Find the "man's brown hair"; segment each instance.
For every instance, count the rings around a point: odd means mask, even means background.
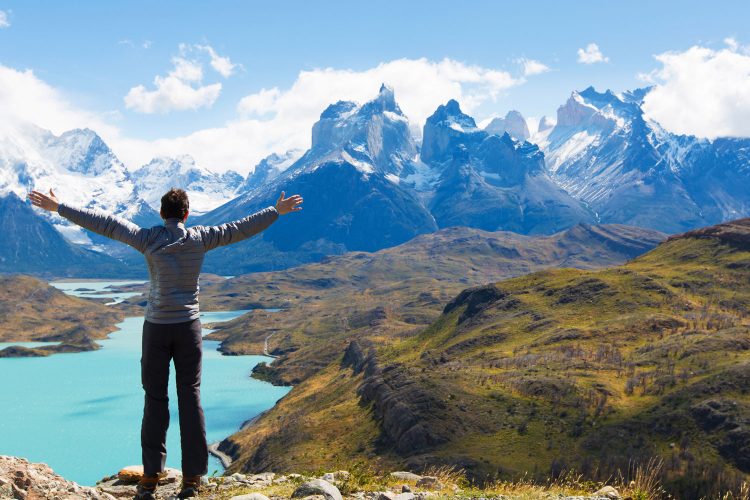
[[[184,190],[172,187],[161,199],[161,214],[164,219],[175,218],[184,219],[188,212],[189,208],[189,203],[187,194]]]

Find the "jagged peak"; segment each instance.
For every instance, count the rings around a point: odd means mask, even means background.
[[[384,83],[381,83],[381,86],[379,90],[378,97],[378,98],[395,99],[394,94],[394,92],[393,88],[389,86]]]
[[[472,128],[476,128],[476,123],[472,117],[463,113],[458,102],[454,99],[450,99],[446,104],[438,106],[436,110],[427,120],[429,123],[448,122],[458,123],[465,127]]]
[[[395,113],[398,115],[404,115],[396,102],[393,88],[382,83],[377,96],[363,105],[359,112],[360,115],[366,115],[379,114],[385,112],[390,112]]]
[[[180,168],[181,166],[185,166],[189,168],[198,168],[193,157],[189,154],[180,154],[182,155],[168,156],[159,156],[155,157],[147,164],[143,167],[148,167],[158,165],[167,165],[172,168]]]
[[[333,119],[338,118],[343,115],[357,108],[356,102],[340,100],[335,103],[328,106],[320,115],[320,119]]]
[[[530,134],[526,120],[520,112],[516,110],[509,110],[504,117],[495,117],[485,126],[484,130],[492,134],[501,135],[507,132],[517,139],[523,141],[529,138]]]
[[[645,97],[655,86],[647,86],[623,92],[619,97],[623,102],[633,103],[638,105],[642,105]]]

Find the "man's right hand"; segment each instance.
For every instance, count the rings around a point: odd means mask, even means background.
[[[288,198],[284,199],[284,191],[282,191],[276,203],[275,207],[281,216],[282,215],[295,211],[299,211],[302,210],[302,206],[297,206],[302,203],[303,199],[300,195],[294,195]]]
[[[59,206],[59,202],[51,188],[49,195],[36,191],[28,192],[28,197],[31,201],[33,205],[41,208],[45,210],[56,212]]]

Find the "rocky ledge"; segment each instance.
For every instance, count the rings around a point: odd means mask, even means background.
[[[442,478],[434,476],[424,476],[405,471],[393,472],[383,478],[378,489],[368,488],[374,484],[365,484],[363,488],[356,488],[359,477],[346,471],[338,471],[312,477],[295,474],[278,475],[271,472],[256,474],[245,474],[235,473],[230,476],[204,477],[203,492],[198,499],[223,500],[272,500],[294,498],[313,500],[340,500],[346,499],[369,500],[424,500],[431,498],[487,499],[492,498],[511,500],[518,497],[511,495],[476,494],[476,490],[462,491],[460,487]],[[88,499],[111,500],[122,498],[133,498],[138,479],[142,473],[141,466],[128,466],[114,475],[102,478],[94,487],[81,486],[58,475],[45,463],[32,463],[23,458],[0,455],[0,499],[37,500],[43,499],[58,500]],[[568,496],[561,494],[540,493],[539,498],[554,498],[558,500],[615,500],[623,498],[612,486],[605,486],[590,495],[580,496]],[[167,469],[157,489],[157,498],[175,498],[181,484],[181,473],[174,469]],[[535,498],[525,489],[522,495],[524,499]]]

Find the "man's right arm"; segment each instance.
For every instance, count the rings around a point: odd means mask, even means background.
[[[216,226],[197,226],[193,228],[199,231],[203,242],[205,251],[211,250],[217,247],[234,243],[241,241],[263,231],[279,218],[280,215],[275,206],[269,206],[242,219]]]
[[[148,229],[144,229],[129,221],[123,218],[96,210],[76,207],[60,202],[57,211],[63,217],[86,229],[109,238],[128,244],[143,254],[147,245]]]

